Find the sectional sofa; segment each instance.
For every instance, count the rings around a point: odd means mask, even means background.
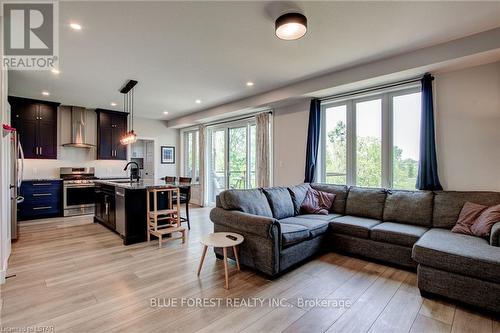
[[[215,232],[231,231],[241,234],[246,238],[239,251],[241,264],[255,269],[267,275],[274,277],[312,256],[325,251],[334,251],[371,258],[417,270],[418,286],[422,293],[437,294],[500,313],[500,221],[494,225],[489,239],[453,233],[449,230],[454,226],[464,203],[468,201],[488,206],[500,203],[500,193],[495,192],[413,191],[388,190],[379,188],[365,188],[323,184],[302,184],[291,187],[275,187],[266,189],[226,190],[218,196],[216,206],[210,213]],[[301,214],[300,205],[310,187],[335,194],[335,200],[328,215]],[[220,250],[216,249],[216,255],[221,256]]]

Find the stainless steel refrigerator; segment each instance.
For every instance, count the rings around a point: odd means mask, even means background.
[[[22,147],[19,140],[19,137],[16,131],[12,131],[10,135],[11,135],[11,179],[10,183],[11,195],[11,239],[17,239],[18,235],[17,214],[17,204],[25,200],[20,194],[20,189],[22,181],[23,172],[24,164],[24,155]]]

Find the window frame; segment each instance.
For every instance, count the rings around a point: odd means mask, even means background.
[[[318,179],[322,182],[326,182],[326,109],[346,105],[346,185],[351,186],[357,186],[357,148],[356,103],[379,99],[381,100],[381,151],[382,164],[381,167],[381,184],[383,188],[393,188],[393,145],[394,139],[393,122],[394,118],[393,101],[394,97],[416,93],[421,93],[421,84],[401,87],[397,89],[384,90],[363,95],[356,95],[326,102],[321,104],[321,119],[325,121],[321,121],[320,136],[320,153],[318,157]]]
[[[200,174],[199,165],[200,164],[199,157],[199,136],[200,134],[199,129],[193,129],[191,130],[187,130],[183,132],[183,152],[184,150],[183,159],[183,172],[184,176],[188,176],[189,163],[188,162],[189,157],[188,150],[189,152],[188,145],[188,138],[189,134],[192,134],[191,147],[190,146],[191,152],[191,158],[193,162],[192,171],[193,174],[189,176],[192,178],[192,183],[195,184],[199,183],[200,177],[199,172]],[[198,149],[196,149],[196,142],[198,142]]]

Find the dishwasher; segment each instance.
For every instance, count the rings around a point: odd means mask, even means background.
[[[125,224],[126,220],[125,201],[125,190],[124,188],[116,187],[115,190],[115,210],[116,232],[118,232],[121,236],[125,237]]]

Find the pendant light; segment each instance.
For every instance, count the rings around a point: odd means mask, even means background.
[[[121,88],[120,92],[124,95],[124,112],[127,112],[130,116],[129,126],[130,130],[126,132],[124,136],[120,140],[121,145],[128,145],[133,143],[137,141],[137,136],[134,131],[134,88],[138,82],[134,80],[128,80],[125,85]]]
[[[282,15],[278,17],[275,23],[275,33],[277,37],[283,40],[294,40],[298,39],[302,37],[306,34],[307,28],[307,18],[302,14],[293,12]]]

